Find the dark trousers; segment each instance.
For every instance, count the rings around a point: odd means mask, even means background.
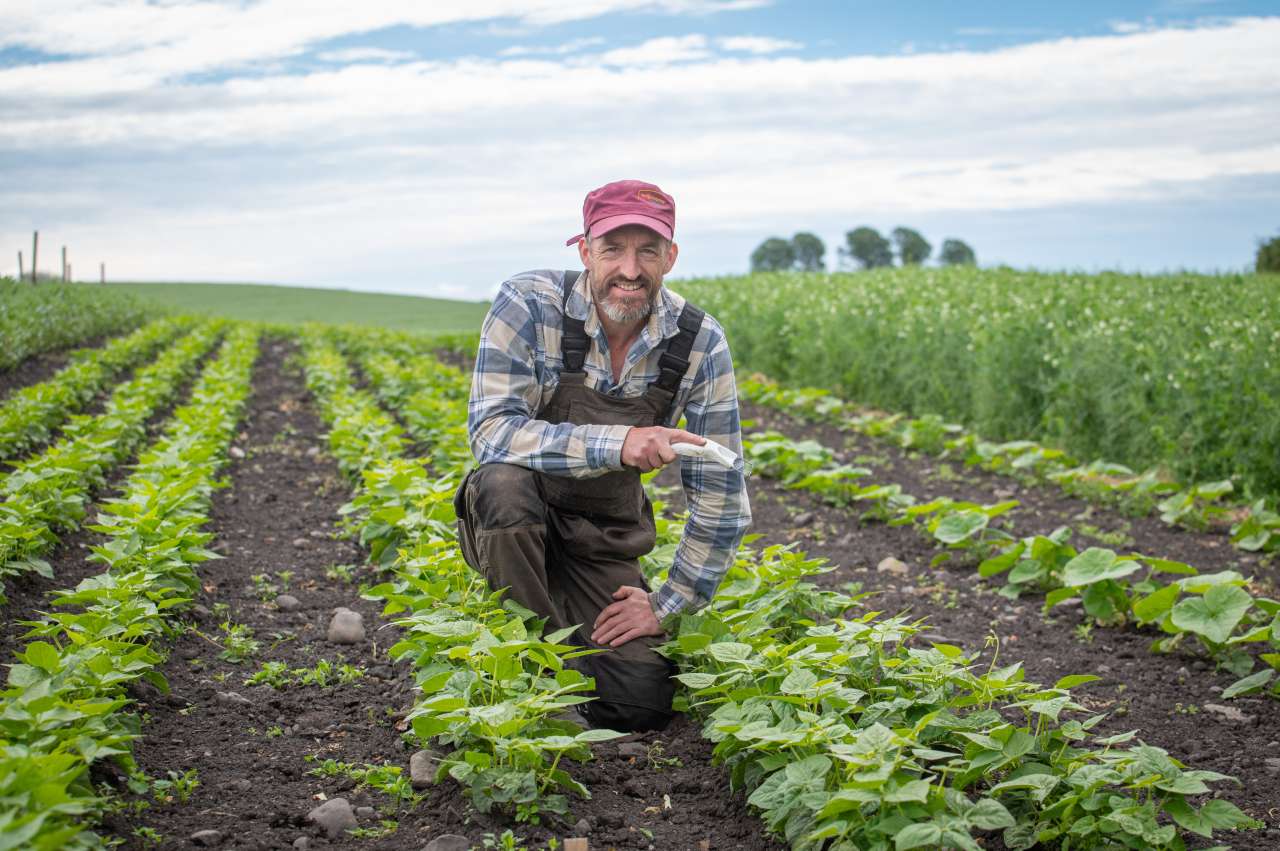
[[[653,512],[646,499],[627,517],[585,515],[549,505],[544,475],[510,464],[485,464],[468,474],[455,499],[461,548],[468,563],[483,575],[492,589],[509,588],[508,596],[547,620],[549,630],[580,624],[572,640],[583,647],[603,647],[589,639],[596,618],[620,586],[647,587],[637,560],[654,546]],[[593,725],[623,731],[663,729],[671,719],[674,665],[652,649],[667,640],[665,636],[635,638],[619,647],[571,661],[580,671],[595,678],[597,699],[582,708]]]

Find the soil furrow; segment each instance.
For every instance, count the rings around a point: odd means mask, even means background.
[[[64,348],[35,354],[8,370],[0,371],[0,404],[15,390],[47,380],[68,364],[71,353],[79,349],[100,348],[113,338],[105,335]]]
[[[153,801],[139,813],[126,808],[108,818],[107,828],[129,848],[149,847],[136,831],[163,834],[162,848],[194,847],[197,832],[215,830],[222,848],[345,847],[419,849],[439,834],[462,834],[478,847],[487,833],[499,834],[509,826],[528,842],[545,843],[551,836],[588,835],[593,847],[695,849],[706,839],[712,848],[775,849],[758,820],[748,816],[742,798],[729,793],[723,771],[709,763],[710,747],[691,724],[679,720],[667,731],[598,746],[596,762],[570,770],[594,792],[592,801],[571,801],[572,819],[528,826],[473,812],[456,783],[449,781],[423,789],[424,799],[416,808],[399,807],[383,793],[359,786],[350,777],[321,777],[306,773],[326,758],[359,765],[387,763],[407,770],[411,751],[401,738],[403,715],[411,703],[412,681],[406,665],[392,665],[385,655],[398,630],[381,622],[376,604],[359,599],[356,582],[375,579],[364,567],[334,571],[333,565],[362,565],[362,555],[352,542],[334,537],[339,510],[351,490],[324,449],[324,430],[308,402],[299,373],[285,367],[288,346],[269,340],[256,369],[249,412],[228,472],[231,486],[214,497],[211,525],[224,558],[202,566],[204,592],[194,613],[194,628],[179,638],[163,671],[172,689],[167,696],[154,691],[138,696],[148,719],[136,751],[140,764],[153,778],[194,769],[200,782],[186,803]],[[294,684],[281,689],[243,684],[265,662],[279,662],[289,671],[313,668],[321,659],[361,667],[366,674],[354,683],[326,688]],[[329,836],[305,818],[321,799],[347,799],[362,829],[377,831],[388,818],[399,825],[389,836]],[[262,648],[238,665],[220,658],[223,621],[249,626]],[[362,614],[366,637],[349,645],[326,640],[334,609],[341,606]]]

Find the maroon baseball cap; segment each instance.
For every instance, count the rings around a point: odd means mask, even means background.
[[[607,184],[589,193],[584,200],[583,209],[584,231],[597,236],[627,224],[638,224],[649,228],[668,240],[673,238],[675,215],[675,200],[654,184],[636,180],[623,180]],[[577,243],[584,238],[585,233],[569,239],[566,245]]]

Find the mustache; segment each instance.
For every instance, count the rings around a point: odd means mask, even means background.
[[[606,282],[606,286],[612,286],[618,284],[641,284],[648,288],[652,288],[652,282],[648,276],[641,275],[635,278],[628,278],[621,276],[616,276],[609,278]]]

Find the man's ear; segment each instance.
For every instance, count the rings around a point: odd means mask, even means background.
[[[578,242],[578,247],[580,258],[584,268],[586,268],[588,264],[589,253],[590,251],[588,238],[585,237]]]
[[[678,246],[673,240],[670,244],[664,275],[670,272],[676,261],[679,252],[678,250]]]

